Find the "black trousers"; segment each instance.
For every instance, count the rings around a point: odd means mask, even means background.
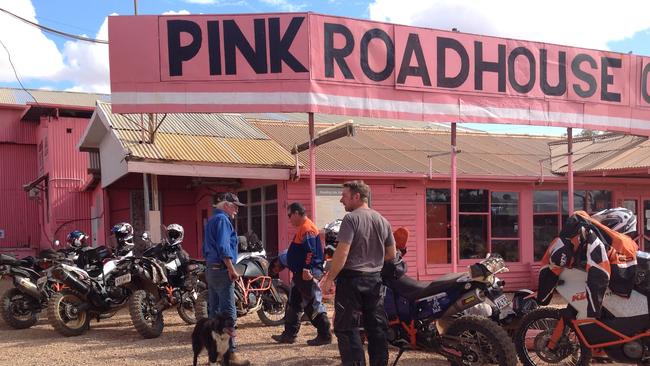
[[[383,305],[383,297],[380,273],[372,273],[368,274],[344,270],[338,276],[336,282],[334,330],[338,340],[338,346],[343,366],[365,365],[364,351],[358,328],[363,327],[367,336],[370,366],[385,366],[388,362],[388,351],[386,335],[387,327],[387,320]]]
[[[285,329],[283,333],[288,337],[295,338],[298,334],[300,327],[300,317],[303,312],[307,315],[313,326],[316,327],[319,336],[324,337],[331,337],[329,321],[327,317],[326,309],[322,302],[322,293],[318,284],[315,278],[308,281],[303,280],[300,273],[294,273],[288,301],[285,311]],[[317,271],[316,275],[320,274]]]

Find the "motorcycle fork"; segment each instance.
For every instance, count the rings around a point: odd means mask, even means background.
[[[550,350],[554,350],[557,345],[558,342],[562,336],[564,332],[565,326],[565,322],[564,317],[561,317],[556,324],[554,328],[550,338],[547,346]]]

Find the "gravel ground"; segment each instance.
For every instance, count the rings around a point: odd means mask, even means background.
[[[68,338],[61,336],[47,323],[47,319],[43,315],[36,326],[25,330],[14,330],[0,320],[0,365],[20,366],[25,365],[118,365],[122,366],[137,365],[192,365],[192,356],[190,336],[193,328],[182,321],[172,308],[165,313],[165,328],[163,334],[157,339],[142,339],[135,330],[126,311],[122,310],[113,318],[91,323],[91,329],[82,336]],[[319,347],[308,347],[305,341],[316,336],[315,329],[309,324],[304,324],[296,343],[292,345],[280,345],[271,340],[270,336],[281,332],[283,327],[265,327],[255,313],[239,318],[238,341],[238,349],[241,355],[250,360],[253,365],[336,365],[340,364],[336,343]],[[441,356],[413,352],[406,352],[401,359],[399,365],[448,365]],[[203,352],[199,359],[202,365],[207,365],[207,353]],[[395,349],[391,349],[391,363],[397,353]],[[0,290],[6,289],[6,284],[2,284]]]

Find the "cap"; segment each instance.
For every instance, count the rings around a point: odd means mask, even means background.
[[[238,198],[239,197],[235,194],[230,192],[226,192],[219,195],[217,199],[217,202],[226,201],[234,204],[241,207],[241,206],[245,206],[245,204],[241,203]]]

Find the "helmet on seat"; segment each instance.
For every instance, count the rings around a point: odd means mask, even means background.
[[[637,219],[633,212],[626,208],[619,207],[604,210],[596,213],[590,217],[611,229],[623,234],[628,234],[637,231]]]
[[[68,234],[66,241],[70,247],[77,249],[82,247],[87,246],[87,242],[88,236],[82,232],[78,230],[75,230]]]
[[[173,243],[181,243],[184,237],[184,230],[182,226],[174,223],[167,226],[166,231],[167,229],[167,236],[170,242]]]
[[[125,243],[132,244],[133,242],[133,235],[134,231],[132,225],[128,223],[122,222],[124,223],[119,223],[113,226],[111,230],[120,245],[121,244]]]

